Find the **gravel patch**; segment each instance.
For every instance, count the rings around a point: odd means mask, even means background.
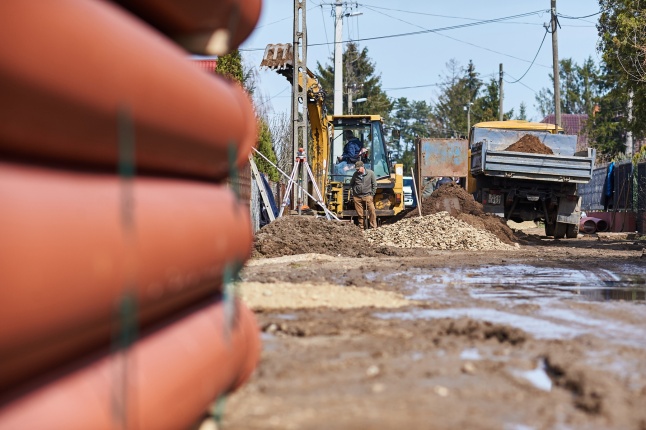
[[[374,245],[389,246],[404,248],[424,248],[438,250],[511,250],[518,249],[517,245],[509,245],[504,243],[489,231],[477,229],[470,225],[453,217],[448,212],[440,212],[422,217],[404,219],[395,224],[384,226],[364,232],[364,237]]]

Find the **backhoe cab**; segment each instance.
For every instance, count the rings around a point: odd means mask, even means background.
[[[357,216],[353,206],[349,183],[355,171],[354,162],[343,157],[345,146],[350,138],[346,132],[351,131],[352,139],[357,139],[364,150],[360,157],[366,168],[373,170],[377,179],[377,193],[374,199],[378,218],[393,216],[402,211],[404,207],[403,196],[403,170],[401,165],[396,165],[394,174],[391,174],[391,163],[387,156],[381,117],[373,115],[345,115],[341,116],[329,116],[328,121],[331,127],[330,138],[330,157],[328,163],[328,181],[326,199],[329,209],[345,218]]]
[[[309,159],[318,187],[324,194],[324,204],[339,217],[350,218],[358,216],[352,201],[349,183],[355,171],[354,162],[342,157],[347,140],[344,136],[347,131],[351,131],[353,136],[365,150],[361,155],[361,159],[367,168],[373,170],[377,179],[377,193],[374,199],[378,220],[396,215],[404,209],[403,186],[403,165],[397,164],[393,170],[387,155],[386,144],[383,134],[382,117],[375,115],[349,115],[331,116],[325,115],[324,101],[326,94],[313,73],[308,68],[306,72],[307,102],[307,109],[310,131]],[[292,44],[268,44],[260,67],[269,68],[286,77],[291,84],[294,72]],[[305,82],[301,73],[298,80],[300,87]]]

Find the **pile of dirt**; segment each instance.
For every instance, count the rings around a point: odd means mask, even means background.
[[[360,229],[352,223],[331,221],[324,218],[318,218],[311,216],[287,216],[279,218],[264,227],[257,232],[254,241],[253,257],[273,257],[311,253],[325,254],[335,256],[347,256],[351,257],[372,256],[376,255],[374,247],[364,240]]]
[[[453,183],[449,183],[441,186],[431,194],[429,198],[423,200],[421,207],[423,216],[443,212],[447,212],[452,216],[478,229],[486,230],[494,235],[501,241],[508,244],[515,244],[517,240],[512,230],[508,227],[503,219],[497,216],[485,213],[482,204],[476,202],[471,194],[457,184]],[[407,218],[414,217],[419,217],[418,210],[413,210],[406,215]]]
[[[540,154],[553,155],[552,149],[542,143],[538,137],[534,135],[527,134],[522,136],[518,141],[506,148],[505,151],[521,152],[526,153]]]
[[[370,242],[376,245],[406,248],[423,248],[439,250],[509,250],[514,248],[498,239],[495,235],[486,230],[476,228],[452,216],[446,212],[439,212],[434,214],[415,218],[407,218],[395,224],[380,227],[380,228],[366,231],[364,235]]]

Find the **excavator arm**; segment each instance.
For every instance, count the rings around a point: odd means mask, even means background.
[[[315,179],[320,189],[325,192],[328,181],[327,171],[329,159],[329,122],[325,112],[324,102],[326,94],[315,75],[308,68],[306,71],[307,109],[310,126],[311,143],[309,152],[310,162]],[[293,49],[291,44],[269,44],[266,48],[260,66],[270,69],[287,78],[289,82],[293,82],[294,65],[293,60]],[[299,71],[299,87],[303,89],[303,74]]]

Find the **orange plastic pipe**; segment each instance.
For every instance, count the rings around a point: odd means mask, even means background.
[[[102,1],[74,0],[8,0],[0,2],[0,40],[0,110],[0,156],[47,160],[106,169],[112,172],[117,168],[118,152],[119,111],[129,111],[134,125],[134,142],[138,171],[188,176],[219,180],[230,174],[229,149],[234,147],[238,167],[248,162],[248,155],[256,140],[256,121],[251,103],[246,93],[237,85],[197,69],[182,50],[145,24],[115,5]]]
[[[225,186],[169,179],[136,178],[130,186],[114,175],[81,173],[0,163],[0,235],[2,242],[0,255],[0,391],[47,367],[63,362],[68,358],[109,342],[120,301],[128,291],[134,291],[139,311],[139,324],[147,324],[205,297],[220,294],[225,266],[243,262],[250,256],[252,237],[248,210]],[[122,221],[124,209],[130,205],[133,216],[132,228]]]
[[[250,34],[259,20],[261,9],[262,0],[114,0],[118,3],[175,40],[182,41],[190,39],[196,42],[200,40],[206,42],[200,45],[193,45],[192,52],[221,55],[239,46]],[[210,51],[209,46],[218,48]]]
[[[113,430],[117,428],[165,430],[188,428],[195,423],[220,394],[236,389],[248,379],[258,362],[260,350],[259,332],[253,314],[243,304],[238,304],[235,323],[230,333],[226,334],[225,321],[222,302],[204,307],[137,341],[124,356],[119,354],[105,357],[78,369],[5,404],[0,410],[0,429]],[[125,414],[115,412],[115,395],[118,402],[125,400]]]

